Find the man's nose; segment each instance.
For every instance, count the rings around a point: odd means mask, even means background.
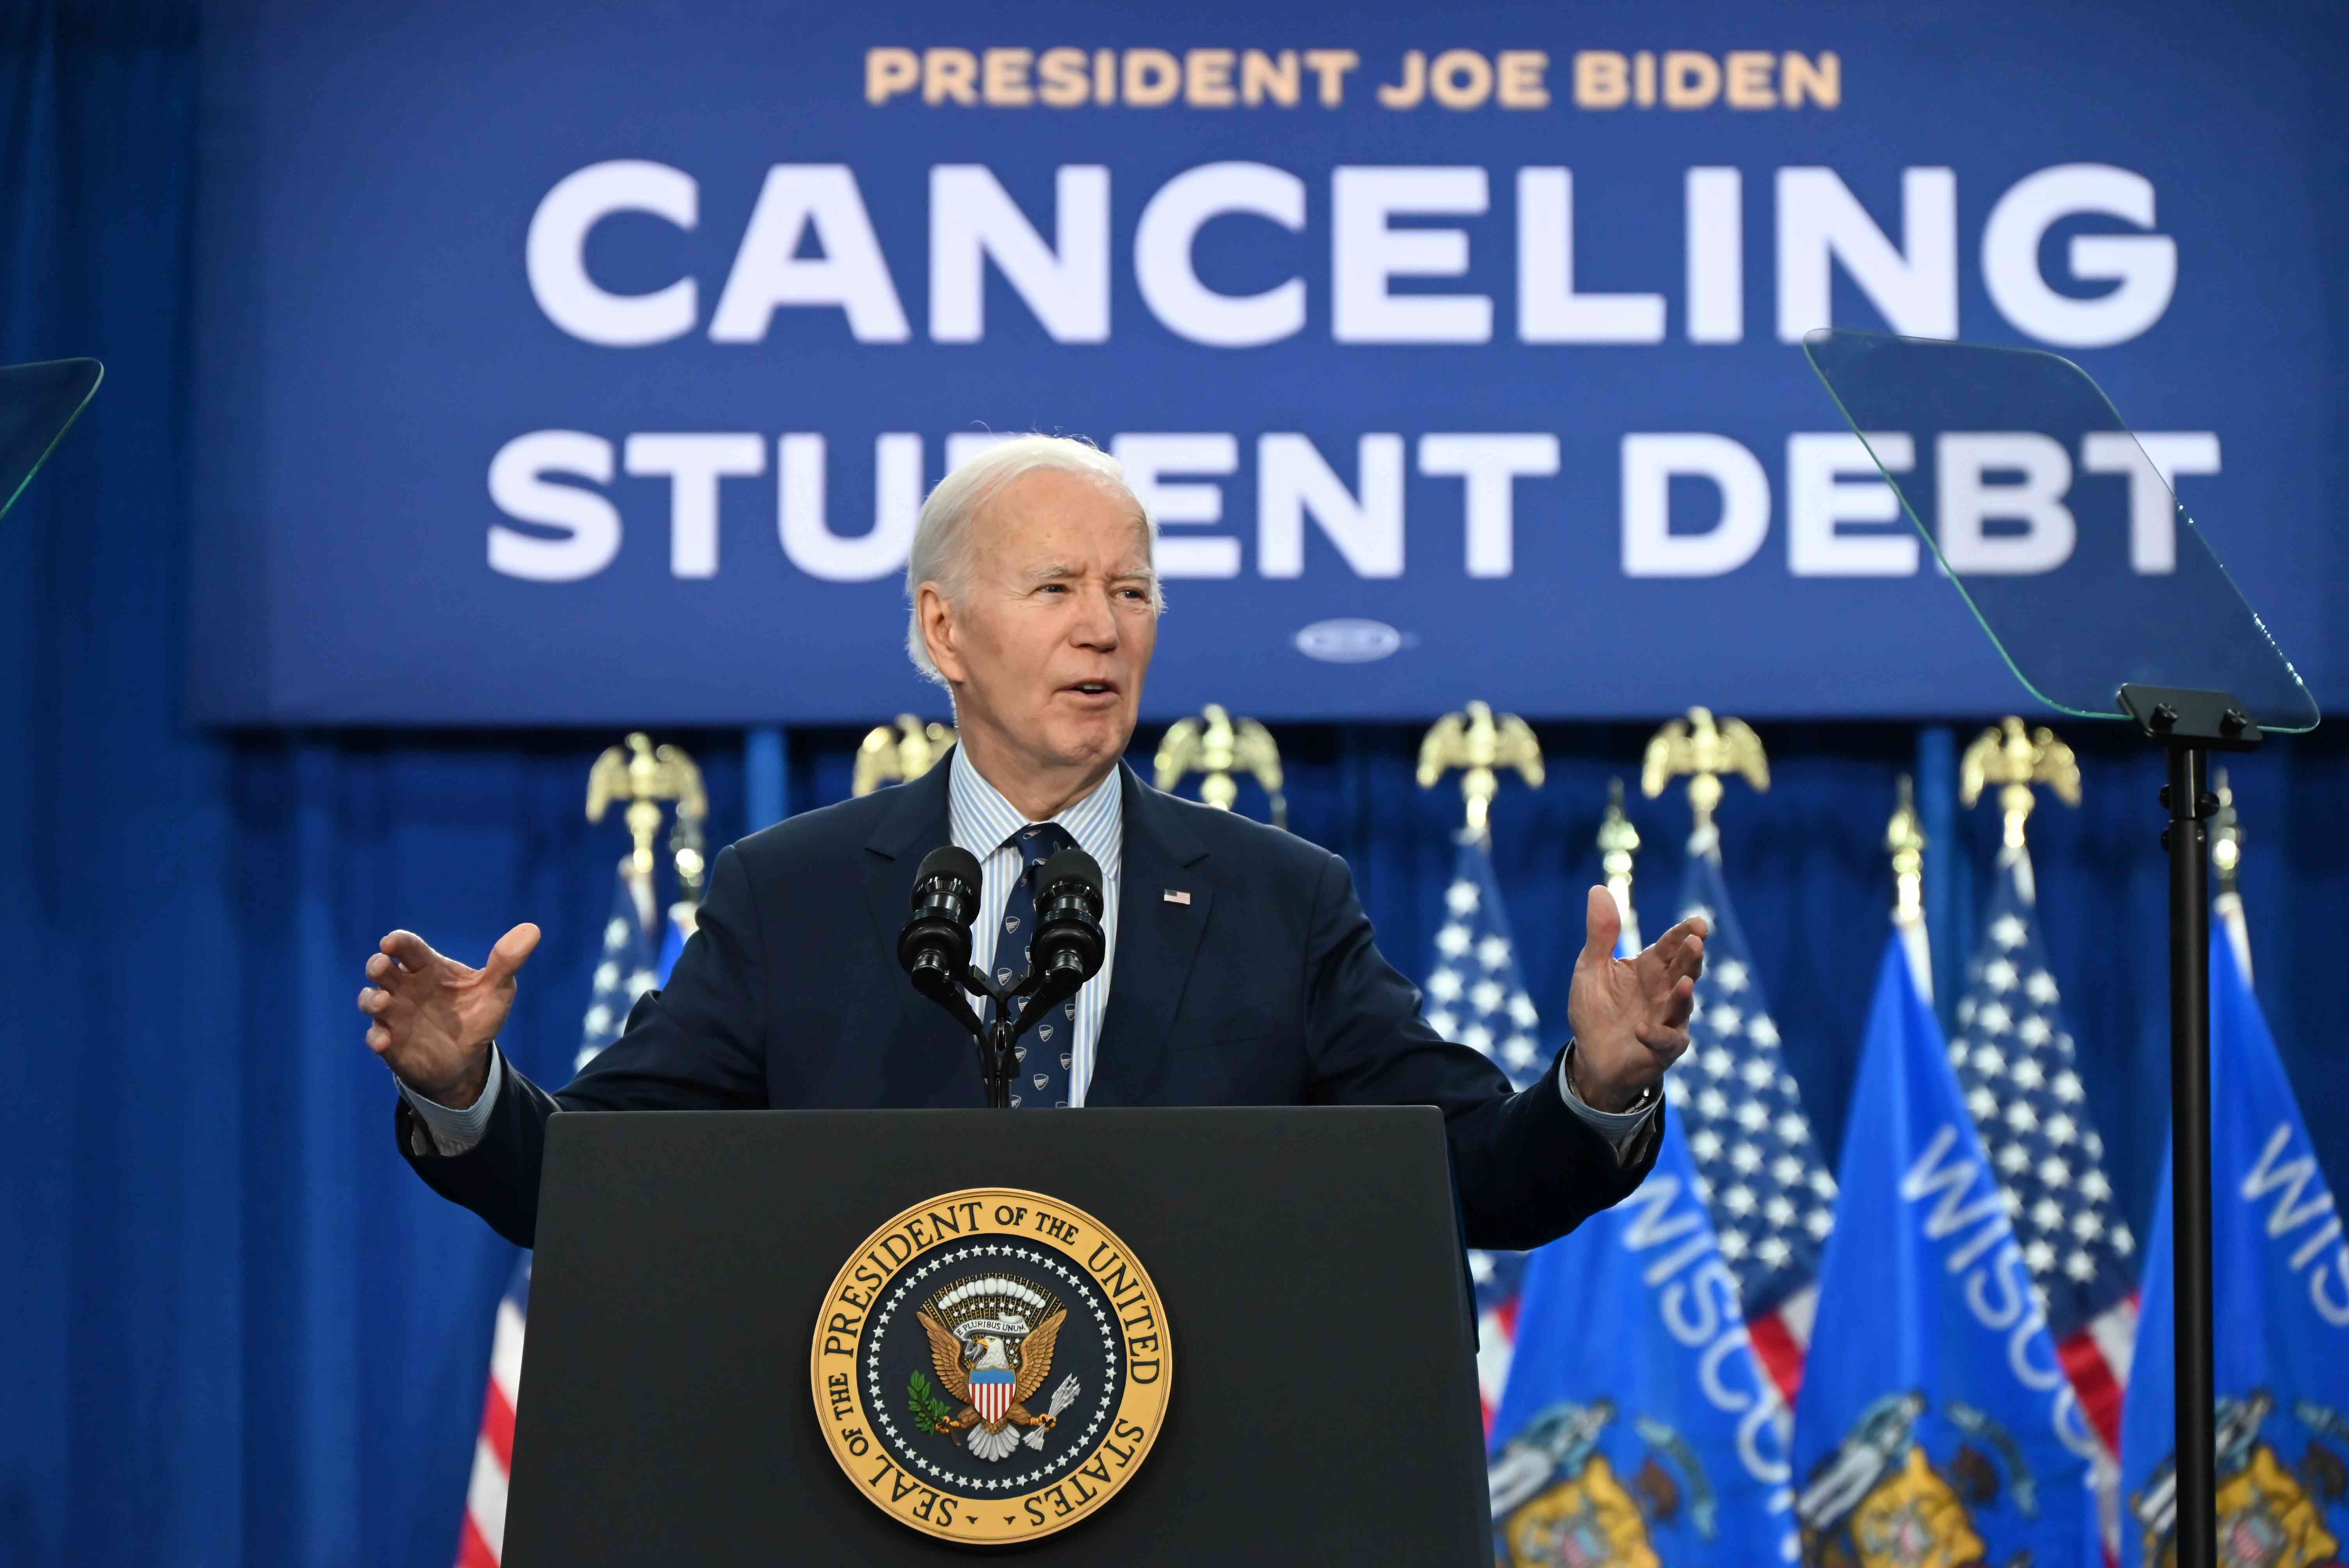
[[[1119,627],[1107,589],[1088,586],[1080,590],[1077,596],[1080,612],[1071,628],[1071,640],[1078,645],[1107,651],[1113,650],[1119,644]]]

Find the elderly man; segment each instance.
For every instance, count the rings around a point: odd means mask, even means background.
[[[1156,531],[1111,459],[1082,441],[1031,435],[998,445],[942,480],[923,506],[908,567],[909,655],[951,692],[961,741],[947,761],[912,784],[803,815],[740,841],[717,856],[698,924],[666,989],[644,996],[621,1037],[554,1096],[527,1079],[494,1047],[538,929],[517,925],[474,970],[397,931],[367,963],[367,1042],[397,1075],[398,1146],[426,1181],[522,1245],[533,1243],[546,1119],[560,1109],[976,1107],[983,1095],[968,1034],[905,983],[894,947],[919,861],[949,841],[981,860],[974,961],[998,970],[1023,967],[1035,894],[1026,874],[1059,848],[1081,847],[1103,868],[1108,959],[1077,996],[1020,1041],[1019,1109],[1152,1105],[1433,1104],[1444,1110],[1468,1243],[1523,1249],[1547,1242],[1633,1191],[1655,1158],[1662,1073],[1682,1051],[1707,930],[1692,918],[1630,961],[1614,957],[1619,918],[1605,889],[1592,888],[1557,1070],[1521,1094],[1476,1051],[1442,1040],[1420,1016],[1417,992],[1381,956],[1343,861],[1301,839],[1153,790],[1123,766],[1164,606],[1152,557]]]

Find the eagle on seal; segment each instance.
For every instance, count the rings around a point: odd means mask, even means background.
[[[1056,1337],[1067,1316],[1065,1307],[1055,1310],[1017,1341],[999,1333],[978,1333],[965,1340],[927,1307],[916,1314],[930,1340],[933,1364],[947,1395],[962,1405],[955,1415],[936,1424],[936,1430],[946,1434],[970,1428],[967,1444],[978,1457],[998,1460],[1013,1451],[1019,1440],[1010,1427],[1053,1429],[1056,1416],[1031,1414],[1024,1403],[1039,1392],[1050,1373]],[[979,1409],[973,1390],[974,1377],[999,1386],[1009,1373],[1009,1399],[994,1419]]]

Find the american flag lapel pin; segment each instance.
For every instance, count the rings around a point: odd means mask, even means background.
[[[1163,900],[1165,903],[1186,906],[1192,903],[1192,894],[1186,890],[1169,888],[1163,891]]]

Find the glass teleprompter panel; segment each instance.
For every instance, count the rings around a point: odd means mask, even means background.
[[[2320,716],[2313,698],[2227,573],[2204,533],[2178,503],[2167,474],[2195,456],[2161,439],[2141,443],[2085,370],[2050,352],[1822,329],[1805,337],[1809,360],[1910,519],[2019,679],[2045,705],[2081,717],[2123,718],[2116,694],[2122,684],[2222,691],[2236,697],[2261,728],[2292,733],[2313,728]]]
[[[95,392],[103,372],[98,360],[83,358],[0,367],[0,515],[11,507]]]

